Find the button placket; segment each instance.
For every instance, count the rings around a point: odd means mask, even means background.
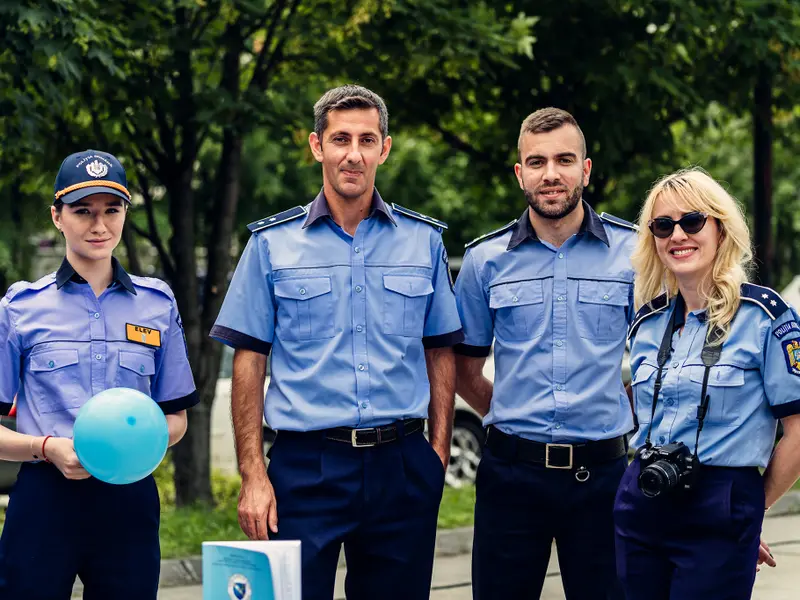
[[[356,378],[356,402],[360,415],[360,422],[367,421],[371,416],[372,412],[369,401],[370,388],[366,325],[367,321],[367,300],[366,271],[364,245],[365,237],[370,228],[369,219],[359,223],[351,244],[351,274],[353,290],[352,297],[353,306],[351,327],[353,344],[354,360],[354,370]]]
[[[563,414],[568,408],[567,394],[565,393],[568,373],[567,362],[567,329],[569,305],[566,301],[568,294],[567,261],[561,260],[564,255],[562,251],[557,250],[552,259],[553,275],[553,286],[552,295],[555,301],[551,302],[552,310],[552,325],[551,323],[553,361],[552,376],[555,393],[555,402],[554,421],[563,422]]]
[[[97,394],[106,388],[107,362],[107,349],[105,321],[102,317],[102,310],[100,304],[100,299],[95,296],[90,287],[86,285],[87,317],[91,339],[90,346],[90,376],[93,394]]]

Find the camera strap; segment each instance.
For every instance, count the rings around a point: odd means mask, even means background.
[[[676,297],[674,307],[662,339],[657,357],[658,369],[654,389],[650,421],[645,442],[646,447],[651,445],[651,433],[654,420],[657,401],[662,385],[663,370],[672,353],[672,338],[678,322],[678,316],[683,314],[685,310],[685,302],[679,293]],[[722,344],[716,342],[724,335],[720,328],[714,327],[706,336],[701,354],[702,361],[705,367],[701,393],[701,400],[697,410],[698,426],[694,454],[696,459],[698,451],[699,438],[708,409],[710,398],[707,392],[708,381],[710,374],[710,370],[719,360],[721,354]]]

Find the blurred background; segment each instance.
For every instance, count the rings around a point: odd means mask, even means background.
[[[117,154],[127,169],[134,204],[118,255],[131,273],[162,277],[174,287],[202,404],[191,411],[188,437],[174,449],[167,479],[176,506],[216,502],[209,458],[213,402],[225,367],[221,346],[208,338],[251,221],[312,200],[322,184],[306,140],[313,126],[313,103],[329,87],[353,81],[382,94],[389,107],[393,151],[376,179],[382,197],[449,222],[444,239],[456,270],[465,242],[520,215],[525,203],[513,174],[519,128],[524,117],[540,107],[557,106],[573,113],[583,128],[594,167],[585,198],[595,207],[633,221],[650,185],[661,175],[692,164],[705,168],[741,201],[750,220],[757,257],[755,280],[783,291],[798,271],[800,203],[795,183],[800,177],[800,2],[760,0],[564,0],[459,2],[455,0],[128,0],[24,0],[0,5],[0,289],[20,279],[33,280],[57,268],[64,253],[49,217],[55,175],[65,155],[91,147]]]

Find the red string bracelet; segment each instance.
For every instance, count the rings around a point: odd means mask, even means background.
[[[44,460],[49,463],[51,462],[47,457],[45,451],[45,445],[48,440],[53,436],[49,435],[44,438],[44,439],[42,443],[42,449],[41,453]]]

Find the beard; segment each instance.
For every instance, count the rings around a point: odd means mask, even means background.
[[[544,218],[555,220],[563,218],[570,214],[576,208],[582,197],[584,187],[581,181],[576,187],[571,190],[567,190],[568,193],[564,199],[552,204],[548,203],[537,196],[539,189],[546,187],[555,187],[553,186],[542,186],[532,191],[525,187],[524,194],[529,205],[535,213]]]

